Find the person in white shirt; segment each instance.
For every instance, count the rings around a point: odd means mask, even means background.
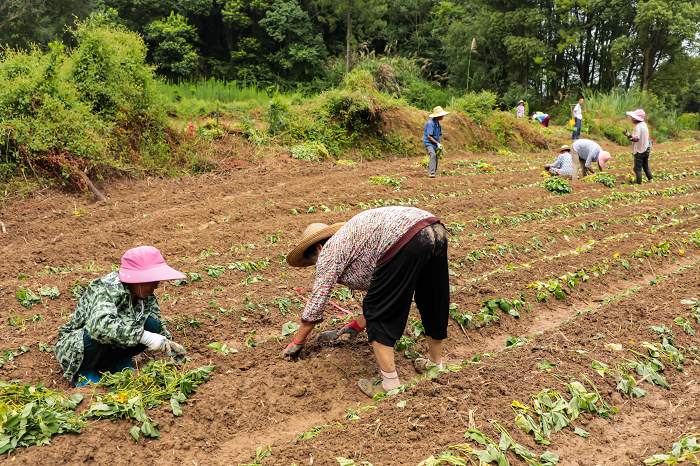
[[[582,106],[584,102],[584,98],[580,97],[577,104],[575,106],[572,111],[572,117],[575,121],[574,128],[572,135],[572,140],[574,141],[578,140],[581,136],[582,122],[583,117],[582,110]]]
[[[633,111],[625,112],[635,126],[632,133],[625,131],[625,135],[633,142],[634,171],[637,185],[642,183],[642,171],[643,170],[648,180],[652,181],[652,175],[649,164],[649,159],[651,148],[651,142],[649,133],[649,129],[645,121],[646,117],[645,111],[641,108]]]

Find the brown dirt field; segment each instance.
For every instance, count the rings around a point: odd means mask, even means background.
[[[176,419],[165,408],[154,413],[162,434],[161,440],[132,442],[128,422],[91,422],[81,435],[54,436],[51,445],[17,450],[5,459],[10,464],[235,464],[252,462],[256,447],[272,446],[272,454],[263,464],[333,465],[340,456],[379,465],[414,465],[462,440],[470,418],[489,435],[496,436],[489,420],[498,420],[523,444],[541,453],[530,437],[515,428],[510,404],[548,387],[563,390],[563,381],[585,373],[620,412],[608,421],[584,414],[576,423],[591,433],[586,440],[566,431],[553,435],[550,450],[560,454],[562,465],[638,465],[645,456],[668,450],[678,435],[699,430],[700,362],[691,348],[699,343],[671,322],[685,311],[679,300],[700,295],[700,249],[687,241],[689,234],[700,229],[700,177],[693,176],[641,185],[619,184],[614,191],[624,193],[686,186],[686,191],[650,195],[639,200],[619,199],[598,207],[561,210],[546,218],[484,227],[476,224],[477,217],[512,216],[560,205],[610,196],[612,189],[575,180],[573,194],[557,197],[538,186],[542,164],[553,157],[545,153],[510,155],[454,151],[440,165],[447,175],[429,180],[415,158],[360,163],[355,167],[297,162],[284,155],[260,157],[232,153],[222,172],[194,177],[119,182],[106,186],[109,201],[97,204],[71,194],[45,190],[28,199],[13,199],[0,206],[5,233],[0,232],[0,317],[1,350],[26,345],[32,349],[0,369],[0,376],[71,391],[51,353],[38,351],[38,343],[55,343],[57,330],[76,306],[69,289],[108,272],[126,248],[149,243],[161,249],[172,266],[201,273],[204,280],[181,287],[163,284],[157,293],[170,330],[188,349],[194,366],[212,363],[218,367],[212,380],[201,386]],[[283,322],[297,319],[298,307],[285,316],[278,311],[275,298],[297,299],[294,287],[310,287],[314,270],[289,268],[281,261],[307,223],[341,221],[368,207],[394,203],[410,204],[430,210],[448,222],[463,222],[463,229],[450,237],[452,300],[463,311],[477,312],[483,299],[523,296],[531,306],[518,320],[502,314],[500,322],[477,330],[463,330],[451,321],[446,348],[450,360],[467,360],[477,353],[493,353],[480,362],[420,383],[402,394],[374,403],[356,390],[356,380],[377,372],[366,338],[331,348],[310,344],[299,362],[283,361],[279,355],[287,341],[279,336]],[[613,365],[628,354],[605,350],[605,343],[619,343],[640,350],[640,341],[655,341],[647,327],[663,323],[674,328],[676,345],[688,349],[684,371],[666,368],[670,391],[646,385],[647,397],[631,400],[619,396],[612,376],[601,377],[589,368],[593,358]],[[571,289],[566,299],[537,303],[527,284],[607,263],[607,272]],[[700,151],[685,151],[693,142],[657,145],[651,169],[679,173],[698,169]],[[265,280],[246,285],[244,273],[228,270],[218,279],[207,277],[206,266],[267,258],[271,265],[257,273]],[[43,285],[58,285],[62,296],[25,310],[13,296],[23,285],[36,290]],[[673,243],[668,255],[639,259],[631,256],[640,248],[665,241]],[[612,170],[619,180],[630,171],[630,159],[618,148]],[[401,189],[369,184],[368,177],[381,174],[402,178]],[[241,352],[222,357],[206,347],[212,341],[228,342]],[[498,250],[498,245],[512,245],[511,250],[472,261],[466,257],[476,249]],[[410,360],[396,355],[402,381],[416,378]],[[505,350],[505,340],[511,335],[533,337],[526,346]],[[480,173],[468,165],[480,159],[494,166],[496,173]],[[320,425],[327,426],[312,440],[297,441],[298,434]],[[544,357],[557,364],[552,372],[540,372],[536,364]],[[361,293],[342,304],[359,312]],[[364,407],[357,422],[346,419],[347,410]],[[246,349],[244,339],[254,330],[258,346]],[[62,273],[52,273],[48,267],[66,267]],[[620,257],[629,259],[629,268],[622,267]]]

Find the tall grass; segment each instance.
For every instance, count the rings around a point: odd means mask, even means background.
[[[235,81],[227,81],[211,78],[204,80],[174,84],[162,82],[159,83],[159,90],[165,105],[170,112],[183,116],[191,117],[209,114],[215,112],[228,112],[245,111],[255,108],[267,107],[272,99],[279,98],[289,102],[301,99],[301,94],[289,92],[282,93],[278,87],[260,87],[254,84]]]
[[[624,91],[614,90],[606,93],[594,91],[584,92],[585,104],[584,126],[590,125],[593,132],[597,130],[612,139],[621,142],[620,131],[626,118],[625,112],[639,108],[644,109],[653,132],[652,136],[657,138],[664,139],[677,135],[682,128],[678,120],[679,115],[675,110],[667,108],[661,100],[652,93],[635,90]]]
[[[162,83],[161,89],[165,96],[172,100],[185,99],[189,98],[202,100],[217,101],[224,103],[238,101],[253,101],[259,104],[265,104],[276,91],[261,88],[254,84],[243,83],[236,81],[227,81],[212,78],[194,82],[184,82],[176,84],[170,84]]]

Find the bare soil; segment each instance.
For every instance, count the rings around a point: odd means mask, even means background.
[[[414,465],[462,440],[471,423],[497,438],[490,421],[497,420],[520,442],[535,451],[544,451],[513,425],[512,400],[524,401],[546,387],[563,390],[566,381],[586,375],[619,411],[610,421],[584,415],[576,423],[591,433],[585,440],[568,430],[554,435],[549,450],[561,455],[561,465],[639,465],[646,456],[668,450],[679,435],[700,430],[700,367],[697,358],[698,337],[685,334],[672,320],[688,312],[681,299],[700,296],[700,249],[687,241],[689,234],[700,229],[700,177],[633,185],[617,184],[618,193],[685,186],[685,191],[576,209],[512,225],[478,226],[476,218],[519,215],[558,205],[609,196],[612,189],[575,180],[573,194],[558,196],[541,189],[541,165],[552,157],[544,153],[509,155],[455,152],[440,162],[444,175],[430,180],[416,158],[365,162],[354,167],[298,162],[282,154],[259,158],[252,154],[233,154],[220,173],[185,178],[124,181],[105,186],[109,199],[102,203],[56,191],[43,191],[30,198],[7,201],[0,210],[6,233],[0,232],[0,350],[27,345],[32,350],[0,369],[0,377],[71,391],[51,353],[38,351],[38,343],[54,344],[58,329],[75,307],[70,289],[110,271],[125,249],[144,243],[160,247],[171,266],[201,273],[204,280],[180,287],[164,283],[157,293],[170,331],[188,348],[192,366],[216,364],[215,376],[184,406],[184,416],[175,418],[165,409],[154,413],[162,434],[161,440],[132,442],[128,422],[93,422],[79,435],[57,436],[50,445],[18,450],[4,459],[10,464],[235,464],[252,462],[257,447],[271,446],[273,452],[262,464],[335,465],[339,456],[380,465]],[[483,299],[523,297],[531,307],[518,320],[503,314],[498,323],[474,331],[451,322],[446,347],[449,360],[462,361],[487,351],[491,355],[456,372],[420,382],[402,394],[374,403],[356,389],[357,378],[373,376],[377,370],[366,339],[328,348],[311,343],[300,360],[288,363],[279,356],[287,341],[280,336],[282,324],[299,316],[298,306],[283,316],[275,302],[279,298],[300,299],[294,288],[312,286],[313,269],[290,269],[282,260],[308,222],[339,222],[368,207],[396,203],[415,205],[463,226],[450,237],[452,301],[462,310],[477,312]],[[614,366],[630,354],[606,349],[607,342],[642,351],[642,341],[656,341],[649,325],[673,326],[676,344],[687,349],[684,370],[665,369],[671,390],[645,385],[648,396],[630,401],[617,393],[613,376],[601,377],[590,368],[593,358]],[[607,272],[569,290],[567,298],[538,303],[529,284],[607,263]],[[679,173],[700,167],[700,151],[687,151],[693,142],[656,145],[651,169]],[[218,279],[207,276],[207,266],[268,259],[270,266],[253,274],[263,280],[248,284],[245,273],[228,270]],[[25,310],[14,295],[21,286],[36,290],[45,284],[59,287],[62,296]],[[636,259],[635,251],[666,241],[672,243],[669,254]],[[631,170],[631,161],[619,148],[612,170],[621,181]],[[390,175],[402,180],[401,189],[372,185],[369,176]],[[400,377],[406,382],[417,377],[410,361],[397,353]],[[240,349],[238,354],[219,355],[206,346],[218,340]],[[471,251],[511,245],[507,251],[469,261]],[[505,350],[508,336],[531,336],[529,344]],[[336,304],[357,311],[361,310],[361,293]],[[482,173],[469,165],[478,159],[493,165],[495,173]],[[324,425],[314,439],[298,440],[299,434]],[[557,365],[550,373],[537,368],[544,357]],[[332,327],[336,311],[329,307],[324,327]],[[247,348],[244,341],[255,331],[256,348]],[[347,420],[348,409],[358,410],[360,420]]]

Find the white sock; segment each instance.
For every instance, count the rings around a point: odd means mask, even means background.
[[[397,371],[390,372],[386,372],[380,369],[380,371],[382,378],[382,386],[385,391],[388,391],[396,388],[400,386],[400,382]]]

